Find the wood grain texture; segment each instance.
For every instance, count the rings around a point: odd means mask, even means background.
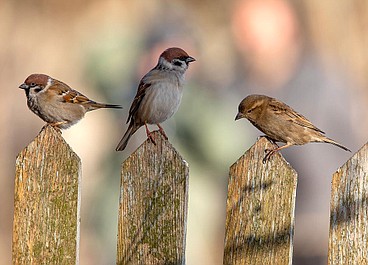
[[[330,228],[329,243],[328,264],[332,265],[341,264],[368,264],[368,142],[333,175],[330,208]]]
[[[154,264],[185,264],[185,247],[188,200],[188,185],[189,169],[187,163],[171,145],[168,141],[163,138],[159,132],[153,132],[156,145],[147,140],[128,158],[122,163],[122,171],[118,229],[117,264],[149,265]]]
[[[239,160],[230,167],[228,190],[226,224],[224,259],[223,264],[229,265],[242,264],[262,265],[267,264],[292,264],[292,260],[294,221],[294,213],[296,196],[297,176],[296,172],[282,157],[278,152],[265,164],[261,163],[265,155],[265,149],[274,149],[275,145],[262,136]]]
[[[58,132],[52,126],[46,126],[32,142],[17,156],[16,163],[14,210],[12,257],[15,264],[78,264],[79,233],[80,215],[80,183],[81,179],[80,168],[80,159],[70,148]]]

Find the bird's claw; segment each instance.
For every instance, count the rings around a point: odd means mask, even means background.
[[[168,137],[162,128],[160,128],[159,131],[161,134],[165,139],[166,140],[168,140]]]
[[[48,126],[50,126],[55,129],[58,133],[62,134],[62,131],[60,127],[58,126],[65,123],[63,122],[64,123],[60,122],[56,122],[58,123],[48,123],[44,125],[42,129],[43,129]]]
[[[271,157],[275,152],[273,151],[275,150],[266,149],[265,148],[265,152],[266,154],[262,161],[264,165],[267,161],[269,161]]]
[[[156,145],[156,140],[155,142],[154,138],[151,133],[147,135],[149,140],[155,145]]]
[[[159,131],[161,134],[165,139],[166,140],[168,140],[168,137],[165,132],[163,128],[158,124],[157,125],[159,129]]]
[[[155,145],[156,145],[156,141],[155,141],[153,136],[152,133],[153,132],[150,132],[146,123],[145,122],[146,134],[147,136],[150,141]]]

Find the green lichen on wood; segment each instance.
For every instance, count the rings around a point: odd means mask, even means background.
[[[186,220],[188,200],[188,166],[173,147],[159,133],[155,132],[156,145],[147,140],[123,163],[122,168],[121,193],[120,202],[117,264],[185,264],[185,246]]]
[[[49,126],[45,126],[39,134],[18,156],[16,162],[15,191],[13,233],[13,264],[77,264],[77,249],[80,241],[77,237],[79,226],[80,159],[70,148],[61,136],[60,132]]]

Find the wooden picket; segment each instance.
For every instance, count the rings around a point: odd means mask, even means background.
[[[13,237],[13,264],[79,264],[79,252],[81,169],[80,160],[63,139],[59,131],[50,126],[45,126],[33,141],[17,156],[16,163]],[[187,163],[173,147],[159,132],[154,132],[153,136],[156,140],[156,145],[147,140],[123,162],[121,173],[120,201],[118,227],[117,264],[185,264],[185,252],[188,203],[189,171]],[[295,201],[296,197],[297,174],[283,158],[280,153],[276,153],[267,163],[262,162],[266,149],[271,149],[276,146],[266,138],[262,137],[237,161],[230,168],[228,188],[224,260],[225,265],[250,264],[292,264]],[[368,264],[368,143],[333,175],[332,183],[329,252],[328,258],[329,264]]]
[[[329,243],[328,264],[332,265],[345,264],[368,264],[368,142],[333,175],[330,208],[330,230]]]
[[[60,132],[49,126],[45,126],[39,134],[18,156],[16,162],[14,211],[12,256],[14,264],[78,264],[79,260],[80,194],[81,169],[80,159],[70,148],[61,136]]]
[[[188,199],[188,185],[189,169],[186,162],[171,145],[168,141],[163,138],[159,132],[154,132],[155,145],[149,140],[145,141],[122,165],[118,231],[117,264],[185,264],[185,246]]]
[[[225,243],[224,258],[224,264],[228,265],[233,264],[292,264],[292,260],[294,221],[294,213],[296,196],[297,174],[278,152],[266,163],[261,162],[265,155],[265,150],[275,148],[274,144],[262,136],[236,163],[231,166],[228,187]]]

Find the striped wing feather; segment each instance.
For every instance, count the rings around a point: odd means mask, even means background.
[[[288,116],[290,121],[303,127],[305,127],[316,131],[324,134],[324,132],[315,126],[306,118],[302,115],[293,110],[292,108],[285,104],[275,100],[272,100],[269,102],[270,108],[271,106],[273,110],[276,115],[284,115]]]

